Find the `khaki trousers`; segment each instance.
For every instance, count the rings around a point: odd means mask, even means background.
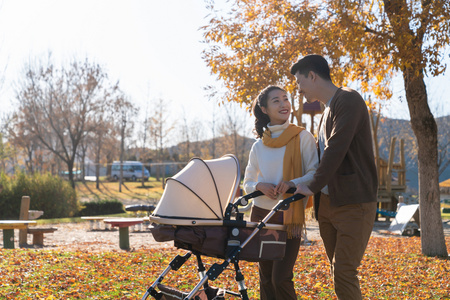
[[[331,206],[329,196],[322,193],[320,200],[318,219],[320,232],[329,261],[331,265],[331,271],[337,297],[342,300],[362,299],[359,281],[357,276],[358,272],[357,269],[360,265],[372,231],[376,214],[377,203],[373,202],[347,205],[336,207]]]
[[[265,261],[259,262],[260,288],[260,299],[265,300],[296,300],[297,298],[293,281],[293,270],[299,250],[301,239],[287,239],[286,244],[285,257],[279,261]],[[253,206],[251,216],[251,222],[260,222],[270,211],[255,206]],[[283,224],[283,212],[277,212],[270,220],[268,223],[275,224]]]

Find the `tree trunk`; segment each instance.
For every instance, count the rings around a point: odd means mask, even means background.
[[[421,231],[422,253],[428,256],[448,256],[446,247],[440,210],[439,181],[437,163],[437,125],[428,105],[426,87],[423,78],[422,72],[417,72],[417,68],[412,67],[403,71],[404,82],[406,94],[411,120],[411,125],[418,142],[418,161],[419,183],[419,204]]]
[[[33,150],[29,150],[31,151],[28,151],[28,162],[27,166],[28,168],[29,174],[33,174]]]
[[[100,178],[100,146],[101,144],[99,140],[97,147],[95,162],[95,167],[96,173],[95,171],[96,177],[96,189],[99,189],[99,185],[100,181],[99,176]]]
[[[68,161],[67,163],[68,169],[68,173],[69,181],[73,189],[75,189],[75,183],[73,171],[74,162],[72,161]]]
[[[141,174],[142,178],[141,179],[143,189],[145,186],[145,162],[144,160],[142,167],[142,176]]]
[[[81,180],[84,184],[85,182],[86,171],[85,173],[86,166],[85,163],[86,149],[83,149],[83,147],[80,148],[82,148],[81,163]]]
[[[121,139],[120,158],[120,169],[119,188],[119,192],[122,192],[123,176],[123,168],[124,152],[124,148],[125,130],[125,126],[123,123],[123,126],[121,130]]]

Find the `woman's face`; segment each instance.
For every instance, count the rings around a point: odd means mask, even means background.
[[[267,107],[260,107],[263,113],[267,114],[270,120],[270,125],[280,125],[285,123],[289,119],[291,111],[291,104],[289,100],[285,91],[277,89],[271,90],[268,95]]]

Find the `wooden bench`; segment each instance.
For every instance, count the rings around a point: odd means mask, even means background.
[[[128,250],[130,249],[129,238],[129,227],[137,224],[141,224],[145,221],[144,220],[143,218],[112,218],[108,219],[105,219],[104,222],[114,227],[119,227],[119,247],[124,250]]]
[[[56,228],[28,228],[27,231],[28,234],[32,234],[33,236],[32,244],[38,246],[43,246],[44,244],[44,233],[52,233],[58,229]]]
[[[21,230],[26,229],[28,225],[31,225],[36,224],[36,221],[11,220],[10,220],[0,220],[0,227],[3,231],[3,247],[6,249],[14,249],[14,229],[18,229]]]
[[[27,226],[19,231],[19,246],[24,246],[28,245],[27,240],[27,234],[32,234],[33,236],[32,244],[38,246],[43,246],[44,233],[52,233],[57,230],[57,228],[51,227],[38,227],[28,228]],[[25,221],[30,218],[37,218],[42,215],[41,211],[29,211],[30,201],[30,196],[23,196],[21,202],[21,206],[19,219]]]
[[[88,220],[90,224],[90,229],[91,231],[96,230],[102,230],[100,223],[106,219],[107,219],[107,217],[97,216],[83,216],[85,217],[81,217],[81,219],[86,220]],[[106,224],[104,229],[107,230]]]

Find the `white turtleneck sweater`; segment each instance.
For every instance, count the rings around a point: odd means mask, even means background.
[[[259,182],[264,183],[271,183],[276,185],[283,180],[283,160],[286,146],[279,148],[272,148],[264,145],[262,139],[258,139],[252,146],[249,156],[248,164],[245,171],[245,175],[243,185],[244,189],[247,194],[256,191],[256,186]],[[314,173],[318,166],[318,157],[315,140],[312,134],[306,130],[300,132],[300,148],[302,159],[302,175],[304,176],[290,180],[296,185],[303,183],[308,185],[313,178]],[[254,198],[254,205],[264,209],[270,210],[278,203],[264,195]],[[268,125],[272,138],[279,137],[283,131],[289,126],[289,120],[281,125]]]

